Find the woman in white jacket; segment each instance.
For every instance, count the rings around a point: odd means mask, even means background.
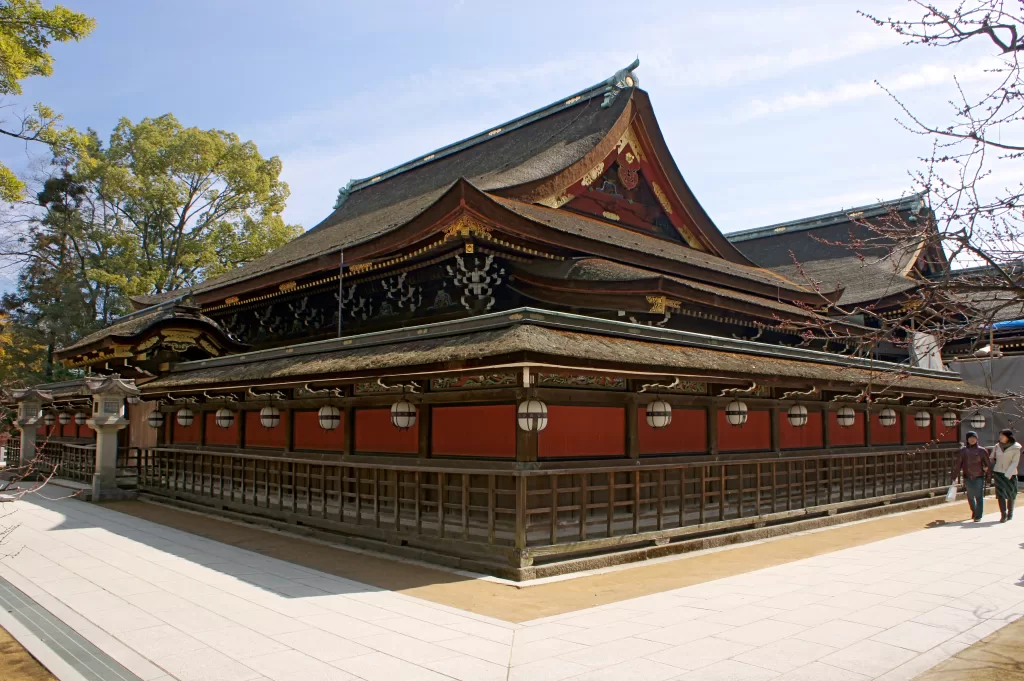
[[[1014,504],[1017,491],[1015,476],[1021,453],[1021,445],[1016,442],[1012,431],[1007,429],[1000,432],[999,441],[993,448],[993,475],[999,507],[1001,512],[1001,522],[1005,522],[1013,517]]]

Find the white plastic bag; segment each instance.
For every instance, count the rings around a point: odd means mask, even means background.
[[[957,493],[956,484],[951,484],[946,494],[945,501],[947,503],[955,502]]]

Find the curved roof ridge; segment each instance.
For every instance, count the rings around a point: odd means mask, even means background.
[[[366,178],[352,179],[339,193],[339,204],[350,194],[378,182],[424,164],[440,159],[496,137],[508,133],[559,111],[585,103],[598,96],[607,98],[612,93],[636,87],[636,81],[631,81],[632,85],[622,84],[622,74],[629,74],[639,66],[639,58],[628,67],[619,71],[613,76],[556,101],[486,130],[434,150],[426,154]]]

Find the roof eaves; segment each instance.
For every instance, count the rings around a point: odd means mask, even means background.
[[[908,375],[959,381],[960,377],[954,372],[925,369],[871,359],[847,356],[811,349],[772,345],[760,342],[643,325],[526,307],[457,320],[438,322],[404,328],[312,342],[221,357],[179,363],[172,367],[171,374],[209,367],[239,365],[287,357],[294,358],[362,347],[370,347],[418,339],[447,337],[523,324],[533,324],[550,328],[574,331],[585,331],[606,335],[769,357],[880,371],[899,371]]]
[[[924,205],[924,194],[914,194],[900,199],[883,201],[824,214],[770,225],[763,227],[732,232],[725,235],[730,242],[736,243],[774,236],[778,234],[815,229],[845,222],[855,219],[864,219],[886,214],[893,210],[918,212]]]

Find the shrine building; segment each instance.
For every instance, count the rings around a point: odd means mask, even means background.
[[[65,366],[83,370],[83,379],[17,392],[22,464],[37,459],[91,488],[94,500],[126,494],[316,534],[335,541],[520,580],[687,550],[702,537],[867,509],[927,503],[948,484],[961,426],[992,393],[949,372],[909,366],[899,348],[880,348],[872,357],[854,356],[839,338],[861,321],[828,315],[829,305],[851,289],[808,286],[779,265],[780,255],[757,246],[756,233],[727,240],[690,190],[665,143],[648,94],[637,85],[636,62],[607,80],[488,130],[345,186],[326,219],[275,252],[185,291],[134,299],[137,311],[59,351]],[[869,283],[856,296],[900,296]]]

